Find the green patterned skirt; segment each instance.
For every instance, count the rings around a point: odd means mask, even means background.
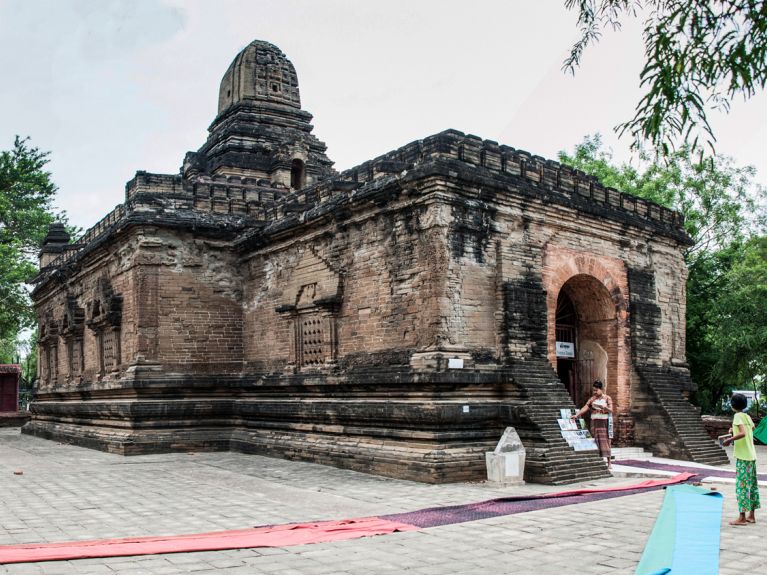
[[[736,458],[736,496],[740,513],[744,513],[760,508],[760,503],[758,487],[756,461],[741,460]]]

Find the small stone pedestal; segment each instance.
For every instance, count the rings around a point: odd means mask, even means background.
[[[514,427],[507,427],[497,446],[493,452],[486,452],[486,461],[488,481],[508,485],[521,485],[525,483],[523,479],[526,453],[525,449]]]

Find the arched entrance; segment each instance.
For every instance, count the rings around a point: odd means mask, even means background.
[[[593,381],[599,379],[605,382],[607,391],[617,403],[617,381],[619,346],[619,316],[616,304],[604,284],[588,274],[576,274],[563,284],[557,297],[555,320],[556,349],[556,371],[576,405],[582,406],[590,395]]]
[[[598,378],[604,382],[606,392],[612,397],[614,405],[614,446],[624,446],[633,444],[634,424],[631,409],[631,387],[632,375],[628,277],[626,266],[622,260],[604,255],[576,251],[555,243],[548,243],[544,252],[543,284],[546,291],[548,354],[552,367],[559,371],[565,386],[569,383],[563,375],[570,368],[575,369],[576,381],[568,389],[575,402],[581,407],[590,393],[591,382]],[[570,329],[574,345],[571,358],[560,357],[557,353],[558,326]]]

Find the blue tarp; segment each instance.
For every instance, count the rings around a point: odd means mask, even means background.
[[[717,575],[719,571],[720,529],[722,517],[723,498],[721,494],[705,488],[687,485],[668,486],[662,506],[646,545],[635,575]]]

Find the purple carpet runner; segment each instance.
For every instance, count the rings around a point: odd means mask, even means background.
[[[452,506],[428,508],[410,512],[379,516],[382,519],[403,523],[421,528],[427,528],[479,520],[488,518],[577,504],[604,500],[666,488],[668,484],[661,483],[645,482],[646,484],[632,489],[608,490],[601,491],[597,489],[565,492],[560,493],[499,498],[481,502]],[[684,475],[673,478],[681,482],[697,481],[699,477],[688,470]]]
[[[678,473],[683,472],[692,473],[704,477],[712,477],[735,478],[736,475],[734,471],[722,469],[717,469],[660,463],[642,460],[628,460],[613,461],[613,464],[639,468],[673,472]],[[767,481],[767,474],[758,474],[758,481]]]

